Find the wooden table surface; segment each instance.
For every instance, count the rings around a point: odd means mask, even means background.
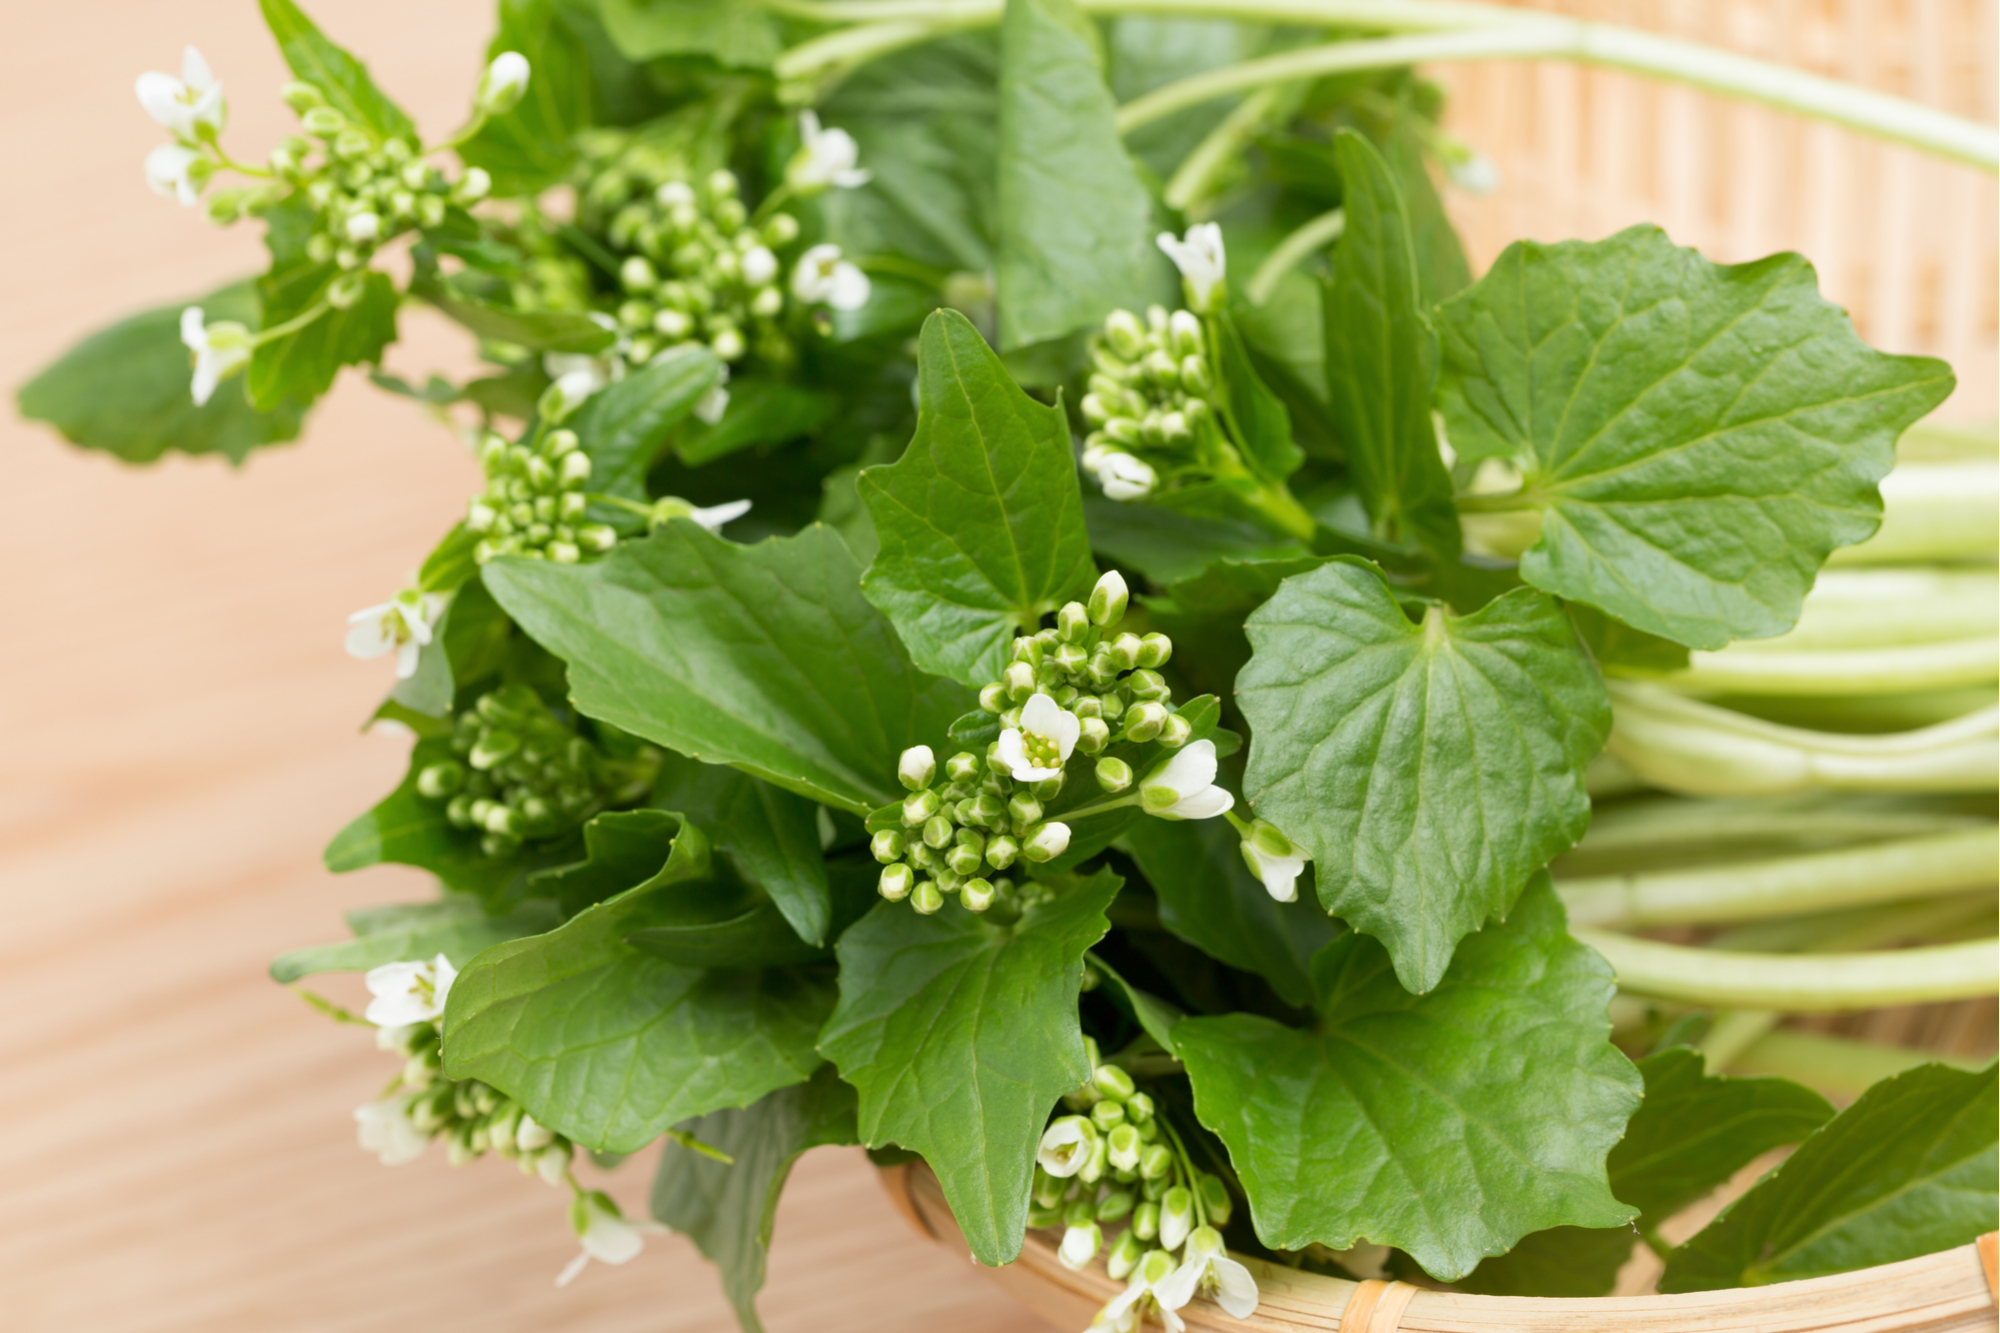
[[[275,1330],[709,1330],[733,1326],[712,1271],[683,1239],[663,1236],[623,1269],[595,1266],[561,1292],[551,1280],[574,1252],[561,1194],[495,1160],[451,1169],[440,1153],[392,1170],[357,1148],[350,1114],[392,1071],[364,1033],[330,1024],[265,977],[266,960],[285,947],[340,937],[343,907],[426,895],[422,876],[388,867],[336,879],[318,863],[326,838],[397,781],[405,744],[356,729],[390,682],[385,662],[356,663],[341,652],[345,614],[393,592],[476,486],[476,467],[434,423],[349,376],[315,417],[302,444],[260,455],[238,473],[211,459],[135,470],[73,449],[6,413],[0,423],[0,634],[0,909],[0,1328],[12,1333]],[[255,228],[218,232],[144,186],[141,159],[162,138],[131,93],[141,69],[178,70],[182,43],[201,47],[234,101],[229,144],[253,161],[291,122],[275,95],[283,70],[250,0],[72,0],[62,5],[10,5],[0,57],[0,120],[13,184],[0,223],[0,377],[10,389],[82,333],[130,309],[187,297],[260,266]],[[916,1239],[890,1207],[857,1150],[821,1150],[803,1162],[781,1209],[764,1311],[773,1330],[1041,1330],[958,1256]],[[312,8],[432,133],[462,116],[488,34],[491,0],[320,0]],[[393,365],[416,373],[464,365],[464,340],[413,318]],[[651,1161],[612,1176],[613,1190],[636,1202]]]

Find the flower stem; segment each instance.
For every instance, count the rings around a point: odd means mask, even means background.
[[[1271,85],[1246,96],[1186,157],[1167,184],[1162,197],[1169,207],[1186,213],[1208,195],[1210,183],[1239,152],[1244,142],[1277,110],[1287,91]]]
[[[330,302],[324,297],[293,318],[266,329],[260,329],[249,339],[253,348],[281,338],[308,326],[329,312],[332,308]]]
[[[1765,1033],[1727,1064],[1730,1072],[1742,1076],[1772,1076],[1788,1078],[1842,1099],[1857,1097],[1871,1085],[1925,1063],[1942,1063],[1969,1070],[1980,1068],[1984,1062],[1939,1052],[1888,1046],[1796,1030],[1780,1029]]]
[[[1796,955],[1731,952],[1662,943],[1581,926],[1570,933],[1605,957],[1616,973],[1620,987],[1638,994],[1710,1006],[1800,1012],[1832,1012],[1989,996],[2000,992],[2000,940],[1987,939],[1913,949],[1840,954]]]
[[[2000,680],[2000,639],[1988,635],[1927,643],[1864,648],[1787,651],[1764,648],[1693,653],[1687,668],[1657,678],[1664,684],[1691,692],[1799,696],[1830,696],[1940,689],[1987,684]]]
[[[1574,924],[1636,926],[1744,921],[1798,913],[1913,899],[1992,886],[2000,850],[2000,829],[1989,826],[1831,851],[1714,866],[1634,874],[1565,879],[1557,885]]]
[[[1210,99],[1248,88],[1359,70],[1412,65],[1425,62],[1506,59],[1560,59],[1632,71],[1809,116],[1993,172],[2000,171],[2000,136],[1985,126],[1920,105],[1841,82],[1673,39],[1605,25],[1539,15],[1534,21],[1379,39],[1336,42],[1251,60],[1175,81],[1121,107],[1116,125],[1124,133]]]
[[[1246,288],[1247,299],[1254,305],[1263,305],[1273,293],[1279,281],[1309,254],[1335,242],[1344,232],[1344,209],[1335,208],[1308,221],[1281,240],[1254,272]]]

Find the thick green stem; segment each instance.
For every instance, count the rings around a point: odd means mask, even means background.
[[[1782,1016],[1768,1010],[1726,1010],[1716,1014],[1708,1032],[1698,1044],[1708,1074],[1720,1074],[1746,1049],[1774,1028]]]
[[[1336,208],[1310,220],[1285,237],[1270,253],[1255,271],[1246,289],[1246,294],[1252,305],[1262,305],[1270,298],[1280,280],[1308,255],[1337,241],[1344,231],[1344,209]]]
[[[1219,96],[1270,83],[1323,77],[1331,74],[1433,62],[1505,59],[1560,59],[1640,73],[1823,120],[1992,172],[2000,170],[2000,138],[1990,128],[1923,106],[1825,78],[1680,41],[1610,26],[1539,15],[1533,22],[1421,35],[1332,43],[1248,61],[1177,81],[1134,100],[1119,110],[1117,124],[1122,133]]]
[[[1779,1029],[1767,1033],[1743,1050],[1728,1066],[1731,1073],[1744,1076],[1772,1076],[1788,1078],[1844,1101],[1856,1098],[1875,1083],[1926,1063],[1943,1063],[1971,1071],[1983,1067],[1984,1061],[1910,1048],[1886,1046],[1797,1030]]]
[[[2000,709],[1987,709],[1936,726],[1887,735],[1857,735],[1811,731],[1767,722],[1635,682],[1606,681],[1616,711],[1607,753],[1648,783],[1690,795],[1751,795],[1813,790],[1850,790],[1963,792],[1992,791],[2000,786]]]
[[[1637,994],[1709,1006],[1799,1012],[1832,1012],[1990,996],[2000,992],[2000,941],[1985,939],[1956,944],[1882,952],[1800,955],[1728,952],[1661,943],[1582,926],[1571,934],[1607,958],[1622,988]]]
[[[1823,570],[1805,600],[1799,620],[1791,630],[1775,638],[1739,641],[1726,650],[1732,657],[1752,653],[1793,653],[1805,650],[1874,648],[2000,635],[2000,576],[1992,569],[1919,567]]]
[[[1688,668],[1657,678],[1663,683],[1692,693],[1804,696],[1842,696],[1867,693],[1944,689],[2000,682],[2000,639],[1984,634],[1974,637],[1926,643],[1847,649],[1810,649],[1790,653],[1769,648],[1692,653]]]
[[[1163,191],[1163,200],[1173,209],[1188,212],[1209,194],[1211,182],[1241,150],[1243,145],[1264,121],[1271,117],[1283,98],[1285,90],[1278,87],[1266,87],[1250,94],[1203,139],[1179,166]]]
[[[1757,922],[1720,933],[1707,941],[1708,947],[1739,952],[1845,953],[1915,944],[1943,944],[1991,933],[1995,920],[1991,888],[1924,901],[1907,901]]]
[[[1991,561],[2000,550],[2000,507],[1995,504],[1996,490],[2000,490],[2000,463],[1989,457],[1940,462],[1904,462],[1880,483],[1884,506],[1883,521],[1876,534],[1864,543],[1835,550],[1829,558],[1829,566],[1972,560]]]
[[[1660,796],[1620,803],[1597,811],[1584,839],[1557,867],[1574,876],[1608,873],[1617,869],[1658,867],[1661,862],[1709,857],[1734,845],[1762,845],[1774,851],[1786,849],[1770,844],[1818,844],[1814,849],[1987,826],[1991,822],[1970,801],[1907,796],[1806,793],[1787,797],[1710,799]]]
[[[2000,855],[2000,830],[1989,826],[1838,850],[1718,866],[1562,880],[1557,885],[1574,924],[1636,926],[1747,921],[1797,913],[1907,900],[1994,886]]]

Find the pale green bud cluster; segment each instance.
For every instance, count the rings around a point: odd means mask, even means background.
[[[1171,690],[1155,669],[1170,658],[1173,644],[1165,635],[1118,632],[1130,596],[1122,577],[1113,571],[1099,580],[1087,605],[1075,601],[1059,609],[1054,626],[1016,639],[1011,661],[1000,678],[981,689],[979,703],[1004,729],[983,755],[960,750],[940,767],[930,746],[911,747],[900,759],[898,779],[910,795],[870,817],[871,852],[884,867],[877,888],[890,901],[908,900],[921,913],[937,912],[951,894],[976,913],[1017,889],[1001,875],[1021,862],[1043,863],[1067,851],[1072,833],[1067,823],[1047,817],[1046,805],[1064,792],[1070,760],[1079,755],[1090,764],[1096,790],[1109,798],[1128,792],[1135,780],[1130,762],[1103,752],[1114,742],[1156,742],[1172,750],[1188,743],[1190,723],[1170,710]],[[1023,779],[1023,767],[1048,776]]]
[[[1234,1209],[1230,1194],[1220,1178],[1193,1169],[1168,1133],[1150,1095],[1138,1089],[1131,1075],[1118,1064],[1097,1061],[1095,1043],[1086,1039],[1094,1064],[1090,1079],[1064,1099],[1068,1114],[1053,1119],[1038,1146],[1027,1221],[1031,1229],[1064,1228],[1058,1254],[1065,1266],[1078,1270],[1104,1252],[1109,1276],[1123,1281],[1155,1254],[1178,1266],[1173,1257],[1198,1225],[1223,1226]]]
[[[1169,313],[1158,305],[1149,308],[1144,321],[1130,311],[1114,310],[1092,347],[1093,372],[1080,407],[1089,427],[1081,462],[1113,500],[1135,500],[1153,492],[1163,475],[1204,471],[1204,453],[1218,442],[1214,396],[1215,372],[1199,318],[1186,310]]]
[[[363,276],[380,246],[413,229],[433,229],[442,225],[451,204],[470,205],[487,195],[491,180],[483,170],[471,167],[456,183],[420,156],[417,146],[403,137],[382,138],[328,104],[323,92],[312,83],[292,82],[284,90],[285,101],[300,114],[302,134],[287,137],[270,153],[269,166],[277,178],[294,186],[315,211],[313,230],[305,245],[308,257],[317,263],[334,263],[342,271],[328,291],[334,308],[346,308],[359,298]],[[210,201],[210,216],[238,207],[227,192]]]
[[[642,747],[629,759],[614,758],[580,735],[573,724],[557,717],[529,685],[514,683],[486,693],[455,718],[450,748],[461,758],[433,763],[419,771],[416,788],[425,799],[445,802],[447,819],[456,828],[482,831],[481,849],[488,856],[508,855],[527,841],[554,838],[575,830],[602,809],[639,800],[650,790],[662,757],[658,751]]]
[[[617,275],[620,296],[612,313],[626,339],[624,354],[630,365],[644,365],[665,350],[687,343],[704,344],[725,362],[736,363],[753,354],[765,364],[789,365],[796,353],[781,323],[787,304],[780,254],[800,237],[798,219],[781,211],[753,223],[736,174],[724,168],[698,174],[669,159],[629,150],[622,138],[599,135],[585,140],[588,173],[583,184],[583,217],[621,263]]]
[[[457,1166],[490,1153],[518,1162],[523,1174],[536,1174],[552,1185],[566,1179],[573,1156],[573,1144],[561,1135],[535,1121],[517,1101],[480,1080],[453,1080],[442,1076],[439,1031],[433,1023],[421,1023],[401,1031],[405,1066],[391,1091],[407,1099],[405,1113],[416,1130],[434,1140],[443,1139],[450,1162]]]
[[[481,565],[499,555],[520,555],[568,564],[609,550],[618,541],[614,528],[586,520],[589,501],[585,491],[593,467],[573,431],[558,429],[545,432],[537,445],[510,444],[497,435],[487,434],[478,454],[488,482],[483,492],[468,503],[466,526],[480,536],[474,558]]]

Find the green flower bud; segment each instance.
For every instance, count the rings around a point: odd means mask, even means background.
[[[942,892],[935,880],[925,879],[916,884],[910,895],[911,906],[921,914],[930,915],[941,909],[944,901]]]
[[[943,850],[952,843],[954,829],[952,823],[941,814],[935,814],[926,819],[922,827],[922,836],[925,843],[935,850]]]
[[[429,799],[443,799],[458,791],[464,781],[465,769],[455,761],[446,760],[429,765],[419,772],[417,785],[420,793]]]
[[[1131,767],[1126,761],[1113,757],[1107,757],[1099,760],[1095,768],[1096,779],[1101,789],[1109,794],[1117,794],[1129,788],[1134,776]]]
[[[1077,749],[1086,755],[1098,755],[1108,743],[1110,734],[1109,727],[1100,717],[1093,717],[1081,718]]]
[[[1165,664],[1171,657],[1173,646],[1168,636],[1156,632],[1145,635],[1140,644],[1137,660],[1139,667],[1154,668]]]
[[[1031,862],[1046,862],[1062,855],[1068,848],[1071,835],[1067,824],[1051,821],[1034,829],[1023,843],[1022,854]]]
[[[1018,661],[1009,664],[1002,676],[1009,700],[1016,703],[1024,703],[1036,692],[1037,686],[1035,667],[1026,662]]]
[[[1094,1184],[1101,1178],[1108,1165],[1108,1145],[1101,1135],[1093,1139],[1089,1155],[1077,1174],[1078,1178],[1086,1184]]]
[[[1136,1086],[1130,1074],[1121,1067],[1111,1064],[1100,1064],[1093,1070],[1091,1081],[1102,1096],[1122,1102],[1136,1094]]]
[[[1042,803],[1029,793],[1021,792],[1011,797],[1008,802],[1008,816],[1017,828],[1033,824],[1041,820],[1043,813]]]
[[[1094,1220],[1100,1223],[1118,1222],[1129,1216],[1133,1209],[1136,1201],[1132,1191],[1118,1190],[1109,1193],[1096,1204]],[[1110,1151],[1115,1154],[1116,1150],[1114,1146]]]
[[[1108,653],[1109,660],[1121,671],[1130,671],[1138,666],[1142,642],[1138,636],[1128,632],[1119,634],[1111,643]]]
[[[1129,1228],[1120,1233],[1106,1257],[1106,1274],[1115,1281],[1124,1281],[1137,1266],[1144,1252],[1143,1241]]]
[[[1020,846],[1016,839],[1004,833],[988,840],[985,850],[985,861],[996,870],[1005,870],[1011,866],[1020,853]]]
[[[1169,715],[1163,705],[1152,700],[1137,705],[1128,711],[1123,732],[1124,739],[1135,742],[1151,741],[1161,733]]]
[[[1150,700],[1164,701],[1171,697],[1171,690],[1157,672],[1142,668],[1129,674],[1123,682],[1127,694],[1135,701]]]
[[[872,834],[870,846],[871,853],[879,863],[889,864],[900,860],[905,850],[906,840],[903,831],[895,829],[883,829]]]
[[[1145,1199],[1136,1205],[1132,1217],[1129,1233],[1140,1241],[1147,1242],[1154,1240],[1158,1236],[1160,1209],[1158,1202]]]
[[[1070,1189],[1068,1178],[1053,1176],[1038,1163],[1034,1169],[1031,1191],[1031,1198],[1037,1206],[1058,1211],[1058,1216]]]
[[[470,828],[474,822],[472,808],[475,798],[469,794],[463,793],[451,798],[446,807],[446,815],[448,820],[455,828]]]
[[[1008,697],[1005,683],[995,682],[981,688],[978,698],[980,708],[988,713],[997,715],[1005,709]]]
[[[1125,1099],[1126,1103],[1128,1119],[1136,1125],[1142,1125],[1151,1121],[1154,1114],[1154,1103],[1150,1096],[1143,1092],[1135,1092]]]
[[[525,92],[530,78],[530,66],[528,60],[518,52],[507,51],[496,55],[483,73],[475,94],[475,106],[479,113],[488,117],[503,115],[519,103]]]
[[[1210,1223],[1218,1227],[1226,1225],[1233,1211],[1233,1200],[1223,1181],[1213,1174],[1203,1172],[1197,1174],[1196,1187]]]
[[[1057,612],[1057,635],[1065,644],[1074,643],[1084,635],[1090,623],[1087,610],[1082,603],[1068,602]]]
[[[1112,312],[1106,319],[1104,328],[1106,340],[1114,352],[1128,362],[1138,360],[1147,350],[1149,340],[1144,327],[1136,315],[1127,310],[1119,309]]]
[[[338,135],[347,125],[346,117],[336,109],[321,105],[309,108],[302,115],[302,126],[309,134],[322,139],[330,139]]]
[[[523,739],[516,733],[505,729],[495,728],[489,730],[482,736],[469,755],[469,760],[473,767],[479,769],[488,769],[518,753]]]
[[[997,895],[997,887],[983,876],[966,879],[961,887],[961,901],[967,910],[977,913],[984,912],[991,906]]]
[[[1174,1186],[1161,1198],[1160,1243],[1167,1250],[1178,1249],[1192,1230],[1194,1218],[1192,1193],[1184,1186]]]
[[[1101,1131],[1108,1132],[1114,1128],[1125,1124],[1125,1110],[1122,1102],[1107,1098],[1097,1102],[1091,1109],[1091,1118]]]
[[[1192,728],[1185,718],[1178,714],[1169,714],[1158,738],[1159,743],[1168,749],[1177,749],[1183,747],[1192,737]]]
[[[967,821],[989,828],[998,826],[1008,815],[1006,803],[999,794],[988,790],[981,790],[973,799],[973,820]]]
[[[968,751],[960,751],[952,756],[946,763],[946,774],[948,779],[955,783],[975,781],[980,773],[981,765],[978,757]]]
[[[280,90],[280,97],[294,112],[302,114],[325,104],[324,94],[316,85],[300,81],[287,81]]]
[[[1175,354],[1183,358],[1198,356],[1203,352],[1202,326],[1198,317],[1189,311],[1176,311],[1168,318],[1168,339]]]
[[[1148,1180],[1164,1180],[1172,1169],[1173,1159],[1171,1149],[1163,1143],[1153,1143],[1142,1151],[1139,1167],[1142,1178]]]
[[[1121,1123],[1113,1127],[1109,1134],[1108,1161],[1116,1170],[1136,1172],[1145,1146],[1135,1126],[1129,1123]]]
[[[1058,1225],[1062,1222],[1063,1211],[1060,1206],[1050,1206],[1031,1202],[1027,1215],[1027,1227],[1031,1230],[1044,1230]]]
[[[927,788],[913,793],[904,800],[902,808],[902,818],[906,828],[918,828],[937,813],[942,800],[935,791]]]

